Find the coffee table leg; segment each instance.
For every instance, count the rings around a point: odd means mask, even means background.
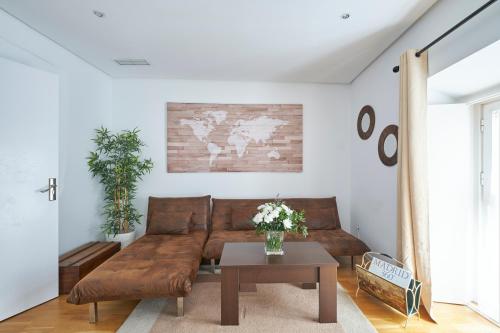
[[[337,271],[336,267],[332,265],[333,266],[326,266],[320,267],[319,272],[320,277],[319,286],[319,323],[337,323]]]
[[[221,325],[239,325],[239,276],[237,268],[229,267],[222,267],[221,288]]]

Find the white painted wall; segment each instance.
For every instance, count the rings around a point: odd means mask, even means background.
[[[342,226],[349,231],[350,223],[349,213],[350,201],[349,133],[350,129],[350,87],[342,85],[284,84],[277,83],[151,80],[113,80],[113,130],[119,130],[137,127],[142,130],[141,136],[148,146],[144,149],[145,156],[153,159],[155,166],[151,174],[144,177],[144,181],[139,185],[137,203],[140,210],[146,213],[147,196],[189,196],[210,194],[214,197],[238,198],[261,197],[273,197],[279,192],[282,197],[315,197],[337,195]],[[249,103],[299,103],[304,105],[303,123],[304,153],[304,171],[299,173],[166,173],[166,118],[165,102]],[[143,226],[137,230],[143,231]]]
[[[96,69],[58,45],[6,13],[0,9],[0,56],[35,67],[53,71],[59,76],[60,90],[60,108],[59,121],[60,131],[59,154],[59,236],[59,253],[64,252],[84,243],[101,237],[99,228],[100,222],[101,190],[96,181],[91,179],[87,170],[85,157],[93,147],[91,140],[93,129],[101,125],[111,126],[111,111],[112,81],[109,76]]]
[[[392,72],[392,67],[399,64],[399,55],[409,48],[421,48],[480,6],[485,1],[455,0],[441,0],[400,38],[355,79],[352,84],[351,145],[351,224],[353,229],[359,224],[361,238],[374,250],[396,255],[397,228],[396,223],[396,192],[397,180],[396,167],[385,167],[379,160],[377,152],[378,138],[385,125],[398,123],[399,93],[399,75]],[[435,73],[480,49],[500,39],[500,4],[496,3],[492,6],[431,49],[429,57],[430,73]],[[355,131],[358,112],[367,103],[374,107],[377,121],[372,137],[366,141],[361,140]]]

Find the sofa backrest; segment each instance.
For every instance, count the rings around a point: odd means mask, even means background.
[[[273,201],[276,199],[212,199],[213,207],[212,207],[211,230],[232,230],[232,223],[231,218],[233,209],[250,209],[254,208],[256,213],[258,206],[264,203]],[[329,197],[327,198],[294,198],[282,199],[289,207],[297,211],[305,210],[306,214],[306,218],[307,220],[308,211],[311,211],[326,208],[331,208],[334,216],[335,229],[341,227],[336,201],[336,197]]]
[[[190,230],[208,230],[210,218],[210,201],[211,195],[199,197],[179,197],[171,198],[149,197],[147,220],[147,224],[146,228],[148,228],[152,215],[155,210],[160,210],[163,212],[185,212],[187,211],[192,212]]]

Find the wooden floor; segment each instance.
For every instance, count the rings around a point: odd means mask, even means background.
[[[426,313],[423,313],[420,320],[417,318],[410,318],[406,329],[402,328],[406,317],[362,291],[358,292],[358,297],[355,296],[357,285],[355,274],[352,270],[345,268],[339,268],[339,282],[346,290],[364,314],[379,332],[390,333],[400,332],[413,333],[435,333],[439,332],[446,333],[456,332],[465,333],[479,333],[500,332],[500,328],[493,324],[465,306],[440,303],[434,303],[433,308],[434,316],[437,324],[430,321]]]
[[[500,332],[500,328],[492,324],[466,307],[454,305],[435,303],[435,316],[438,324],[432,323],[423,316],[420,320],[416,318],[409,320],[406,330],[402,327],[405,317],[361,291],[356,299],[355,297],[356,285],[355,273],[349,268],[343,266],[339,271],[339,282],[347,291],[379,332],[391,333],[395,332],[418,333],[430,332],[434,333],[439,332],[450,332],[477,333]],[[73,332],[115,332],[121,325],[136,305],[138,301],[118,301],[99,303],[99,322],[94,325],[88,323],[88,305],[78,306],[66,303],[64,295],[0,323],[0,333],[27,332],[31,333],[60,332],[68,333]]]

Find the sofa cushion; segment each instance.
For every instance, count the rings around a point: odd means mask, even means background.
[[[251,208],[257,210],[258,206],[264,203],[273,201],[276,199],[213,199],[213,203],[211,225],[212,230],[232,230],[233,228],[231,219],[232,211],[233,209],[244,208]],[[283,199],[288,206],[297,211],[305,210],[307,220],[308,212],[312,212],[314,210],[325,208],[332,208],[333,220],[336,228],[341,228],[340,223],[335,196],[326,198],[301,198]]]
[[[335,213],[332,207],[327,207],[325,208],[321,208],[311,209],[305,212],[305,219],[306,219],[305,223],[309,230],[326,230],[337,229],[338,225],[335,219]]]
[[[148,230],[153,214],[157,212],[161,212],[167,214],[182,212],[190,212],[192,213],[190,225],[190,230],[207,230],[208,228],[210,217],[210,196],[204,196],[200,197],[189,197],[169,198],[149,197],[147,221],[146,229]]]
[[[189,230],[193,213],[194,212],[188,211],[172,212],[156,210],[152,213],[150,221],[147,229],[146,234],[150,235],[161,234],[175,234],[179,235],[183,234],[185,235],[189,233]]]
[[[210,233],[209,239],[205,245],[203,257],[207,259],[220,259],[225,242],[255,242],[264,241],[264,235],[256,235],[255,230],[225,231],[227,230],[215,230]]]
[[[147,235],[140,238],[124,249],[117,253],[86,276],[73,288],[67,300],[69,303],[78,304],[112,300],[155,298],[161,298],[169,296],[184,297],[191,291],[192,285],[196,277],[207,232],[200,230],[196,230],[187,235]]]
[[[324,248],[333,256],[359,256],[370,250],[368,246],[362,241],[342,229],[337,229],[333,230],[311,230],[308,237],[305,240],[302,236],[293,234],[287,234],[286,240],[293,241],[316,241],[323,245]]]
[[[370,250],[363,242],[341,229],[334,230],[311,230],[306,238],[300,235],[288,233],[284,236],[286,241],[317,241],[333,256],[354,256],[361,255]],[[203,257],[207,259],[220,259],[225,242],[264,242],[264,235],[256,235],[255,231],[251,230],[234,231],[222,230],[215,230],[210,235],[204,249]]]
[[[252,217],[253,218],[257,212],[257,207],[240,207],[236,208],[232,208],[231,213],[231,220],[232,230],[254,230],[255,226],[252,221]]]

